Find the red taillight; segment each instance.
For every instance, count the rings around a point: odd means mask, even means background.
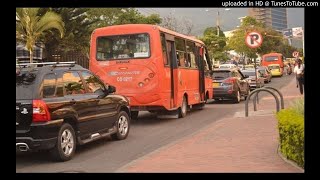
[[[234,80],[236,79],[230,78],[227,79],[222,82],[225,84],[232,84],[236,81]]]
[[[33,122],[43,122],[50,121],[51,119],[50,113],[49,112],[48,107],[44,101],[40,100],[33,100]]]

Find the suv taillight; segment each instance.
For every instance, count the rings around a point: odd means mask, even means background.
[[[225,80],[221,83],[228,85],[229,84],[233,84],[235,81],[235,79],[233,78],[229,78]]]
[[[44,101],[42,100],[33,100],[33,122],[44,122],[49,121],[51,120],[50,111],[49,113],[48,107]]]

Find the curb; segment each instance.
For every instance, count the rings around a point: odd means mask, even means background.
[[[282,160],[296,168],[303,172],[306,171],[304,169],[299,166],[293,161],[286,158],[281,152],[280,148],[280,144],[278,144],[277,154],[280,156]]]

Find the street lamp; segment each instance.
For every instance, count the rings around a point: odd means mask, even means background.
[[[216,22],[217,30],[217,36],[221,35],[220,34],[220,8],[218,8],[217,11],[217,18]],[[230,8],[226,8],[223,10],[228,11],[230,10]],[[207,12],[209,12],[209,9],[204,10]]]

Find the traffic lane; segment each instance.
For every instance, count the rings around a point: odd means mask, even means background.
[[[140,113],[138,121],[132,121],[131,129],[128,138],[122,141],[112,141],[108,138],[99,140],[83,146],[78,146],[75,157],[70,161],[62,163],[55,163],[50,161],[47,154],[43,153],[32,153],[20,155],[16,157],[16,172],[114,172],[119,168],[134,160],[143,156],[165,145],[196,132],[208,126],[218,120],[223,118],[232,117],[235,112],[244,110],[244,101],[242,101],[238,104],[234,104],[230,101],[223,101],[217,102],[210,100],[203,110],[194,110],[188,113],[186,117],[182,119],[163,117],[158,119],[155,115],[147,112]],[[290,76],[284,76],[280,78],[273,78],[271,83],[265,84],[279,89],[288,83],[294,76]],[[264,96],[262,92],[260,97]]]
[[[132,121],[132,124],[128,138],[122,141],[112,141],[109,139],[102,139],[83,146],[78,146],[75,157],[70,161],[62,163],[52,163],[46,153],[31,153],[17,156],[16,161],[16,171],[19,172],[113,172],[124,165],[157,149],[167,144],[198,131],[202,128],[207,126],[215,121],[227,116],[232,116],[239,104],[207,104],[203,110],[191,110],[185,118],[181,119],[164,117],[158,118],[153,114],[146,112],[140,113],[138,121]]]
[[[289,75],[284,75],[281,77],[272,77],[271,82],[263,84],[266,86],[274,87],[275,88],[279,90],[281,90],[281,88],[285,86],[294,78],[295,78],[295,75],[293,74]],[[268,95],[272,95],[270,93],[266,92],[259,92],[259,99]],[[279,91],[283,94],[284,97],[285,93],[286,92],[283,92]],[[278,97],[280,98],[279,95]]]

